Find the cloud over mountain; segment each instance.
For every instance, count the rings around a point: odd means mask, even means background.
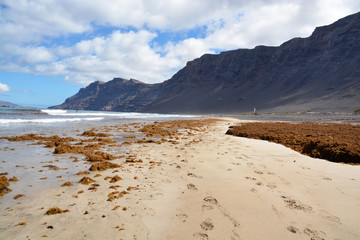
[[[251,48],[257,45],[278,45],[285,40],[296,36],[305,37],[310,35],[315,26],[328,24],[339,18],[360,10],[360,2],[356,0],[329,1],[321,0],[307,1],[295,0],[215,1],[187,0],[181,1],[151,0],[121,1],[105,0],[72,1],[38,0],[29,1],[19,0],[2,0],[0,6],[0,27],[2,31],[0,38],[0,71],[19,72],[52,76],[64,76],[64,80],[81,85],[86,85],[95,80],[106,80],[116,76],[141,79],[149,83],[160,82],[169,78],[188,61],[206,53],[217,53],[222,50],[241,48]]]

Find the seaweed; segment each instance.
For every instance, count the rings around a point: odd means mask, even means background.
[[[19,194],[13,197],[15,198],[12,199],[16,199],[26,196],[24,194]]]
[[[116,158],[116,157],[112,155],[105,152],[98,151],[96,152],[88,152],[84,155],[86,155],[86,160],[90,162],[100,162],[108,160],[112,160]]]
[[[99,162],[92,164],[89,170],[92,171],[103,171],[108,169],[121,167],[121,165],[109,162],[110,161],[102,161],[104,162]]]
[[[45,165],[41,167],[48,167],[50,171],[51,170],[60,170],[60,168],[56,166],[52,165]]]
[[[10,181],[8,182],[16,182],[20,180],[16,177],[14,176],[8,180]]]
[[[66,186],[69,187],[73,185],[71,182],[68,181],[66,182],[61,185],[62,187]]]
[[[111,134],[99,133],[94,132],[94,130],[87,130],[89,131],[84,131],[81,135],[81,136],[92,137],[107,137],[112,136]]]
[[[60,144],[56,146],[53,153],[56,154],[73,153],[79,153],[81,154],[85,152],[85,150],[83,146],[73,146],[69,144],[65,143],[60,143]]]
[[[2,175],[1,177],[0,175],[0,196],[2,196],[12,191],[9,187],[8,189],[9,184],[9,180],[6,176]]]
[[[330,161],[347,163],[352,164],[360,164],[360,125],[328,123],[316,123],[306,122],[294,124],[295,123],[273,122],[271,123],[259,122],[257,123],[246,123],[239,126],[231,126],[228,130],[226,134],[243,137],[265,140],[282,144],[294,150],[306,155],[316,158],[326,159]]]
[[[43,215],[53,215],[63,213],[69,212],[69,211],[68,209],[64,210],[63,210],[57,207],[53,207],[49,209],[48,209],[46,213]]]
[[[114,176],[110,179],[110,183],[114,183],[120,180],[122,180],[122,178],[120,176],[116,175]]]
[[[87,175],[91,173],[88,171],[81,171],[75,174],[78,175]]]
[[[85,185],[87,185],[94,182],[96,181],[88,177],[84,177],[78,182]]]

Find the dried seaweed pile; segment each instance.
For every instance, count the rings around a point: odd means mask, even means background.
[[[90,168],[91,172],[92,171],[100,170],[99,171],[111,168],[119,167],[119,165],[108,161],[118,158],[117,157],[105,152],[99,151],[100,148],[106,145],[113,144],[116,142],[109,138],[112,134],[98,133],[94,132],[94,130],[88,130],[79,135],[88,139],[77,139],[70,137],[60,137],[56,135],[48,137],[42,136],[35,134],[28,134],[20,136],[12,137],[3,137],[0,139],[6,139],[9,141],[36,141],[36,145],[46,145],[44,146],[50,148],[54,147],[54,154],[61,154],[68,153],[79,154],[83,154],[88,162],[95,162]]]
[[[308,122],[300,123],[268,122],[258,122],[254,123],[246,123],[239,126],[231,126],[226,134],[242,137],[265,140],[282,144],[292,149],[301,153],[312,157],[326,159],[335,162],[340,162],[352,164],[360,164],[360,125],[325,123],[312,123]]]

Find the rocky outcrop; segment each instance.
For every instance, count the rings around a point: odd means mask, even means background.
[[[17,108],[21,108],[23,107],[16,104],[10,102],[4,101],[0,101],[0,107],[4,107]]]
[[[312,35],[307,38],[296,38],[284,43],[278,47],[259,46],[253,49],[242,49],[224,52],[217,55],[207,54],[190,62],[170,79],[160,84],[151,85],[132,80],[114,80],[106,83],[98,82],[93,83],[66,101],[60,108],[124,111],[135,111],[169,113],[234,113],[256,109],[270,111],[304,111],[308,110],[329,111],[351,111],[359,107],[360,95],[360,12],[339,20],[331,25],[316,28]]]
[[[95,81],[85,88],[83,88],[75,95],[69,98],[62,104],[57,106],[51,107],[52,108],[83,110],[97,110],[108,111],[131,112],[137,112],[142,110],[144,106],[148,105],[157,97],[159,90],[159,85],[155,84],[147,84],[133,79],[127,80],[120,78],[114,78],[112,81],[106,82]]]

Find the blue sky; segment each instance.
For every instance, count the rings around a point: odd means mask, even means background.
[[[168,79],[188,62],[206,53],[217,53],[221,51],[242,48],[252,48],[258,45],[267,45],[276,46],[294,37],[308,37],[316,26],[327,25],[347,15],[360,11],[360,1],[356,0],[251,0],[117,0],[0,0],[0,100],[7,101],[28,106],[45,107],[58,104],[95,80],[108,81],[115,77],[132,78],[149,83],[157,83]]]

